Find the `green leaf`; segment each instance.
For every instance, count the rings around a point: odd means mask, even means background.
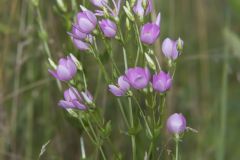
[[[112,129],[111,121],[108,121],[105,126],[102,133],[102,136],[104,139],[109,137],[111,133]]]

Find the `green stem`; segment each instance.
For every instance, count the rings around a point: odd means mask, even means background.
[[[84,90],[87,91],[87,84],[86,77],[84,71],[82,71],[84,84]]]
[[[96,145],[97,145],[102,155],[104,160],[106,160],[106,158],[101,146],[99,146],[98,142],[95,142],[97,141],[93,138],[96,138],[97,139],[96,135],[94,131],[90,122],[89,123],[89,119],[88,121],[90,128],[94,135],[94,137],[91,135],[84,123],[81,118],[81,116],[79,119],[81,124],[82,124],[83,127],[85,132],[86,132],[88,136],[95,146]]]
[[[153,142],[151,140],[150,146],[147,153],[147,160],[149,160],[152,152],[153,146]]]
[[[180,140],[176,139],[176,153],[175,160],[178,160],[179,156],[179,141]]]
[[[123,53],[124,61],[125,71],[127,71],[128,67],[127,60],[126,51],[124,47],[123,48]]]
[[[100,130],[102,130],[104,127],[104,123],[102,119],[101,120],[102,116],[101,117],[98,109],[97,111],[98,115],[97,116],[92,114],[91,116],[91,118],[92,116]],[[116,156],[117,158],[118,159],[119,159],[117,151],[115,147],[109,137],[109,136],[105,139],[107,139],[107,141],[111,147],[111,148]]]
[[[108,53],[113,67],[118,73],[119,75],[120,73],[120,72],[116,62],[113,55],[113,50],[111,45],[108,45],[112,43],[109,41],[108,43],[104,37],[103,40],[105,46],[107,50],[107,54]]]
[[[130,124],[132,129],[134,128],[134,122],[133,113],[132,106],[132,102],[130,97],[128,97],[129,109]],[[135,133],[131,135],[132,149],[132,154],[133,160],[136,160],[136,140]]]
[[[48,58],[52,59],[51,53],[49,47],[47,37],[47,33],[45,29],[44,28],[42,20],[42,17],[39,7],[40,6],[36,7],[37,13],[37,21],[39,25],[39,28],[41,29],[39,29],[42,36],[41,37],[43,44],[44,49],[48,57]],[[57,80],[56,79],[58,88],[61,92],[62,89],[62,86],[59,80]]]
[[[224,61],[222,75],[222,82],[221,96],[220,121],[220,129],[219,136],[220,134],[219,143],[218,158],[216,159],[220,160],[224,160],[225,158],[225,145],[226,131],[227,125],[226,127],[227,119],[227,108],[228,90],[228,49],[227,42],[224,43],[226,43],[225,46]]]
[[[137,54],[135,62],[135,65],[136,67],[139,59],[139,52],[140,52],[138,47],[137,52]]]
[[[99,65],[102,72],[103,72],[104,77],[106,81],[106,82],[110,82],[109,79],[109,77],[105,68],[103,64],[98,56],[95,57]]]
[[[110,138],[108,136],[107,140],[115,155],[116,155],[116,159],[121,160],[119,156],[118,152],[115,147]]]
[[[159,70],[162,70],[159,62],[156,56],[157,55],[154,55],[155,59],[156,62]]]
[[[147,130],[151,137],[152,138],[153,137],[153,133],[152,133],[147,120],[145,115],[139,103],[136,98],[137,97],[133,97],[139,109],[140,113],[142,116],[146,126]]]
[[[151,116],[152,119],[152,123],[154,129],[155,127],[155,123],[156,125],[155,121],[156,123],[155,118],[155,108],[151,108],[152,114],[152,118]]]
[[[94,137],[96,138],[94,139],[98,139],[97,135],[93,127],[91,122],[90,122],[88,118],[88,123],[92,132]],[[97,144],[100,151],[104,160],[106,160],[106,157],[104,153],[102,148],[102,144],[99,144],[99,140],[98,140]]]
[[[163,95],[161,98],[161,103],[159,108],[158,109],[160,114],[159,118],[157,122],[157,125],[160,125],[161,121],[162,123],[164,109],[165,105],[166,95]]]
[[[80,116],[80,119],[79,119],[82,126],[83,126],[84,130],[87,134],[90,139],[93,143],[95,146],[96,144],[96,143],[94,139],[88,131],[88,130],[85,125]]]
[[[98,75],[96,88],[94,94],[94,98],[97,99],[98,97],[99,92],[100,88],[101,84],[100,86],[102,77],[102,72],[99,72]]]
[[[101,148],[99,148],[104,160],[107,160],[105,155],[101,146],[99,147]]]
[[[81,154],[82,156],[81,155],[81,159],[86,159],[86,155],[85,151],[84,140],[82,136],[80,138]]]
[[[126,115],[124,111],[123,106],[120,100],[121,99],[117,99],[120,109],[122,115],[125,123],[127,127],[128,129],[129,127],[129,123]]]
[[[139,56],[140,52],[144,55],[144,52],[140,37],[138,26],[136,22],[134,23],[134,27],[133,27],[135,32],[136,38],[138,45],[137,57],[135,61],[135,66],[136,66],[139,60]]]
[[[123,47],[123,53],[124,61],[125,71],[127,71],[128,67],[127,57],[126,54],[126,50],[124,46],[124,41],[123,36],[121,30],[119,30],[120,37]],[[130,97],[128,97],[129,109],[129,116],[131,128],[134,129],[134,121],[132,107],[132,102]],[[131,135],[132,149],[132,159],[135,160],[136,160],[136,140],[135,133]]]
[[[43,26],[42,18],[41,13],[39,9],[39,7],[35,8],[37,9],[37,20],[39,24],[40,30],[40,31],[42,35],[41,40],[42,38],[44,48],[47,54],[48,58],[51,58],[51,55],[47,40],[47,34]]]
[[[93,40],[94,44],[94,48],[93,46],[90,50],[90,53],[94,56],[97,61],[99,65],[101,70],[103,73],[105,80],[105,81],[109,83],[110,81],[109,82],[109,77],[105,68],[102,62],[99,57],[99,53],[98,55],[99,52],[96,41],[95,37]]]
[[[140,51],[143,53],[144,52],[143,47],[141,41],[138,27],[137,23],[134,23],[134,25],[135,29],[134,27],[135,33],[137,37],[136,37],[139,45],[140,47]]]

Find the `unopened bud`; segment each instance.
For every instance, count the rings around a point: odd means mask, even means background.
[[[181,53],[182,53],[183,49],[184,42],[183,41],[180,37],[179,37],[177,41],[177,50]]]
[[[83,70],[82,66],[80,62],[78,60],[74,55],[70,53],[70,56],[73,61],[79,70]]]
[[[147,0],[143,0],[142,3],[143,8],[146,9],[147,5]]]
[[[63,1],[64,0],[56,0],[58,6],[61,10],[62,12],[66,12],[67,10],[67,8]]]
[[[117,24],[119,24],[119,17],[117,16],[115,16],[114,19]]]
[[[81,10],[83,11],[87,11],[89,10],[85,7],[81,5],[80,6]]]
[[[48,58],[49,63],[53,68],[54,69],[58,68],[57,67],[53,60],[50,58]]]
[[[127,27],[128,31],[132,29],[131,28],[130,22],[128,18],[126,18],[126,29]]]
[[[92,103],[93,105],[93,98],[90,92],[88,91],[84,91],[86,92],[81,92],[81,94],[83,98],[86,103],[91,105]]]
[[[150,56],[146,53],[145,52],[145,57],[148,63],[149,67],[153,69],[154,70],[156,70],[156,66],[154,62]]]
[[[123,8],[128,18],[132,21],[134,21],[134,17],[130,10],[125,6],[123,6]]]
[[[131,5],[130,3],[131,7],[133,7],[136,1],[137,0],[132,0],[130,1]]]
[[[149,49],[148,52],[149,55],[154,55],[154,53],[152,49]]]
[[[172,67],[173,63],[172,59],[169,59],[168,62],[168,66],[171,67]]]
[[[70,116],[73,116],[71,117],[77,118],[78,116],[78,114],[72,109],[66,109]]]
[[[105,17],[109,17],[109,15],[108,11],[106,7],[103,7],[103,12]]]

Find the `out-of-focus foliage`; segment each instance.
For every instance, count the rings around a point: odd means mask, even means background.
[[[230,0],[230,5],[236,13],[236,17],[237,15],[240,19],[239,13],[240,15],[240,1],[238,0]]]
[[[227,28],[227,29],[224,30],[224,35],[226,42],[230,47],[232,50],[233,55],[237,57],[238,58],[240,58],[240,39],[238,35]]]

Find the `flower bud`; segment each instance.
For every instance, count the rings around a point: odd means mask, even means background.
[[[118,86],[113,85],[109,85],[109,91],[116,96],[119,96],[117,97],[121,96],[125,95],[125,94],[130,87],[130,86],[125,76],[120,76],[118,79]]]
[[[162,71],[159,72],[161,73],[153,75],[153,83],[152,81],[153,87],[154,89],[159,92],[162,93],[166,91],[171,87],[172,83],[172,78],[169,74]]]
[[[69,108],[73,108],[74,110],[74,108],[82,110],[88,109],[87,108],[83,103],[83,101],[81,97],[79,92],[78,92],[76,88],[72,87],[64,91],[64,99],[59,101],[58,105],[63,108],[67,109]]]
[[[136,89],[141,89],[145,88],[148,84],[150,79],[150,72],[148,68],[134,67],[136,68],[129,68],[126,72],[125,74],[128,82],[130,83],[131,87],[135,88]]]
[[[183,41],[180,39],[175,41],[170,39],[171,38],[167,38],[163,41],[162,46],[162,51],[166,58],[167,57],[168,59],[175,60],[176,60],[180,53],[179,51],[181,51],[183,47]]]
[[[80,29],[78,25],[79,24],[73,24],[72,27],[72,32],[71,33],[67,33],[73,38],[80,39],[85,39],[87,36],[87,34],[80,31]]]
[[[52,68],[56,69],[57,67],[53,60],[50,58],[48,58],[49,64],[50,64]]]
[[[131,29],[131,27],[130,22],[128,18],[126,18],[126,27],[128,30],[129,32]]]
[[[70,54],[71,59],[72,59],[79,70],[83,70],[82,65],[78,59],[71,53]]]
[[[95,29],[97,23],[97,19],[93,12],[92,12],[88,10],[84,10],[83,12],[79,12],[77,15],[77,21],[80,31],[84,33],[88,34]]]
[[[67,8],[63,1],[64,0],[57,0],[57,4],[60,9],[64,12],[68,11],[67,10]]]
[[[90,44],[81,40],[73,38],[73,42],[74,44],[79,50],[84,51],[88,50],[90,48]]]
[[[84,100],[87,104],[92,104],[93,102],[93,97],[89,91],[84,91],[86,92],[81,92],[81,94]]]
[[[128,18],[132,21],[136,20],[135,19],[133,14],[132,14],[130,5],[127,0],[126,5],[127,6],[123,6],[123,8]]]
[[[68,57],[67,55],[67,58],[61,58],[58,63],[58,66],[57,66],[55,71],[49,70],[48,70],[50,74],[56,78],[57,79],[61,81],[68,81],[72,79],[75,75],[77,71],[77,68],[74,62],[69,55]]]
[[[143,18],[143,16],[149,14],[152,10],[153,6],[152,5],[152,0],[137,0],[137,1],[134,7],[133,8],[134,13],[136,14],[141,18]]]
[[[118,87],[114,85],[108,85],[109,91],[114,95],[118,97],[120,97],[124,95],[126,93]]]
[[[130,6],[134,6],[135,2],[137,1],[135,0],[130,0]]]
[[[182,53],[184,43],[182,39],[179,37],[177,41],[177,49],[180,54],[181,54],[181,51]]]
[[[167,128],[169,132],[173,134],[177,134],[177,135],[185,131],[186,127],[186,120],[184,116],[180,113],[181,114],[175,113],[173,114],[168,118],[167,123]]]
[[[90,0],[91,3],[97,7],[103,7],[105,3],[106,4],[109,2],[107,0]]]
[[[117,28],[116,24],[112,21],[108,19],[104,19],[104,20],[99,21],[99,24],[101,29],[106,37],[112,38],[115,37],[115,36],[117,32]]]
[[[91,35],[89,35],[85,33],[83,33],[80,29],[79,25],[77,24],[73,24],[72,26],[72,30],[71,34],[69,31],[68,33],[71,37],[72,40],[74,44],[79,50],[84,51],[89,49],[90,44],[86,42]]]
[[[160,14],[159,12],[157,19],[155,23],[148,23],[144,25],[143,26],[141,29],[141,33],[140,37],[142,42],[146,44],[150,45],[154,43],[158,37],[160,33]]]
[[[146,53],[145,52],[145,57],[148,63],[148,65],[152,68],[150,69],[156,70],[156,66],[154,62],[150,56]]]

